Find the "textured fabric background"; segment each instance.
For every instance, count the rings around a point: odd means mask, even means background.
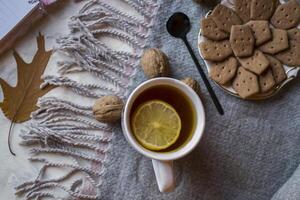
[[[211,7],[215,3],[207,0],[212,5],[200,7],[191,0],[162,1],[153,30],[148,42],[148,46],[160,48],[169,56],[172,69],[172,77],[179,78],[190,76],[198,80],[202,88],[202,95],[207,117],[205,133],[199,145],[191,154],[182,159],[178,160],[174,163],[177,186],[175,192],[167,194],[161,194],[158,190],[152,166],[151,160],[139,154],[127,144],[121,130],[115,136],[106,163],[106,171],[103,178],[103,182],[99,189],[104,200],[116,199],[145,200],[156,199],[223,200],[300,200],[300,194],[300,103],[300,83],[298,78],[290,84],[280,93],[272,99],[256,102],[240,100],[225,93],[215,86],[213,86],[225,110],[225,116],[220,116],[213,105],[183,42],[168,35],[165,26],[166,21],[173,12],[182,11],[190,17],[192,24],[192,29],[187,38],[192,45],[198,57],[197,42],[197,36],[199,28],[199,21]],[[132,89],[146,79],[140,70],[137,75]]]

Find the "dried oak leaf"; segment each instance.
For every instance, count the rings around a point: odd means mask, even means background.
[[[17,52],[14,52],[13,55],[16,61],[17,65],[18,79],[17,84],[14,88],[8,84],[2,79],[0,77],[0,84],[2,88],[4,96],[4,100],[0,103],[0,107],[2,110],[5,116],[13,122],[21,123],[30,119],[30,113],[38,108],[36,105],[38,98],[42,96],[55,87],[53,86],[48,86],[40,90],[40,86],[43,81],[41,78],[41,76],[44,72],[52,53],[52,50],[46,51],[45,48],[45,43],[44,36],[40,33],[37,39],[37,45],[38,49],[31,63],[26,63],[20,56]]]

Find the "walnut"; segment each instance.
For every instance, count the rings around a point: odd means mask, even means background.
[[[142,56],[141,61],[141,65],[145,74],[148,78],[153,78],[157,77],[166,76],[168,75],[169,67],[168,59],[166,55],[161,51],[160,50],[156,48],[146,49]]]
[[[181,81],[188,85],[189,86],[199,95],[200,95],[200,86],[196,80],[190,77],[187,77],[181,80]]]
[[[112,123],[117,121],[120,119],[122,111],[124,105],[123,102],[119,97],[115,96],[105,96],[103,97],[102,97],[97,100],[96,101],[93,107],[93,113],[95,118],[99,121],[105,123]]]

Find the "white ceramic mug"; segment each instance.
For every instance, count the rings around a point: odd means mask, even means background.
[[[122,119],[122,126],[123,132],[127,140],[132,147],[142,154],[152,159],[153,166],[158,186],[161,192],[170,192],[174,190],[175,186],[175,181],[173,173],[173,161],[182,157],[188,154],[193,150],[200,140],[204,130],[205,124],[205,114],[204,110],[203,105],[199,97],[194,90],[182,82],[178,80],[171,78],[156,78],[147,81],[141,84],[132,92],[127,101],[123,112]],[[195,111],[196,115],[196,126],[192,135],[192,138],[182,147],[175,151],[167,152],[157,152],[149,150],[143,147],[135,138],[132,132],[130,124],[130,115],[133,104],[139,95],[149,88],[160,85],[164,85],[171,86],[178,89],[182,92],[191,100],[192,106]]]

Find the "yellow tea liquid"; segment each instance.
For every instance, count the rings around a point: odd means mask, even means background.
[[[180,117],[182,126],[179,138],[174,144],[166,149],[159,151],[160,152],[167,152],[176,151],[183,147],[192,137],[195,129],[197,119],[196,118],[196,114],[194,110],[190,99],[182,92],[176,88],[171,86],[165,85],[161,85],[159,86],[154,86],[146,90],[140,94],[133,104],[133,106],[130,115],[132,120],[132,115],[138,107],[142,103],[152,100],[160,100],[172,105],[175,110],[176,110]]]

